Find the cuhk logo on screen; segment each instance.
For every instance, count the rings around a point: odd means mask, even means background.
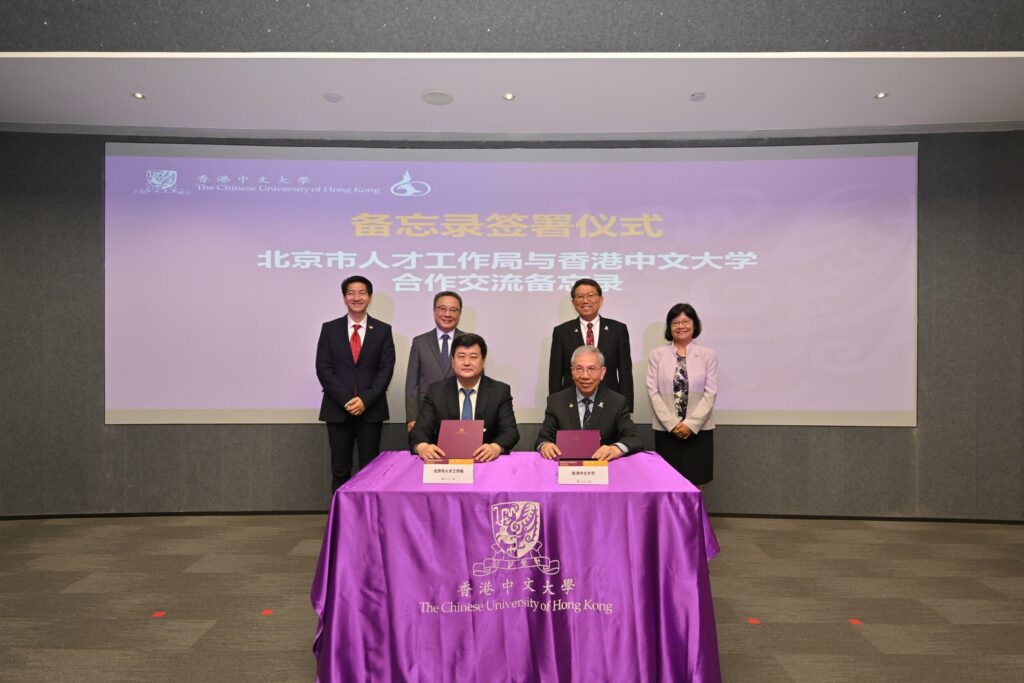
[[[427,195],[431,192],[431,185],[423,181],[413,180],[411,174],[407,171],[405,171],[401,180],[392,185],[390,189],[392,194],[401,197],[419,197]]]
[[[146,186],[134,189],[134,194],[148,194],[153,193],[186,195],[190,194],[190,190],[179,188],[176,186],[178,177],[177,170],[146,170]]]

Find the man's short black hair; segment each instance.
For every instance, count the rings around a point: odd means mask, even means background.
[[[571,288],[571,297],[575,298],[576,289],[580,286],[590,286],[596,289],[598,296],[603,296],[602,288],[598,282],[589,278],[583,278],[576,281]]]
[[[371,297],[373,294],[373,286],[370,280],[363,276],[359,275],[354,275],[346,278],[341,284],[341,290],[343,294],[346,294],[349,286],[354,283],[361,283],[365,285],[368,293]]]
[[[456,336],[452,342],[451,352],[451,356],[454,357],[456,348],[462,347],[468,349],[475,345],[479,346],[482,358],[486,360],[487,352],[487,346],[485,340],[479,335],[472,333],[465,333]]]
[[[664,336],[667,341],[672,341],[671,326],[672,321],[681,314],[685,314],[689,319],[693,321],[694,329],[692,337],[695,339],[699,336],[702,330],[702,325],[697,313],[693,307],[687,303],[677,303],[669,309],[666,319],[666,324]]]
[[[436,306],[439,299],[443,297],[452,297],[458,300],[460,309],[462,308],[463,304],[462,298],[457,292],[451,291],[443,291],[436,294],[433,299],[433,305]]]

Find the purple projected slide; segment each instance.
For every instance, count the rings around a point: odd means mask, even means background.
[[[700,342],[719,352],[720,384],[715,417],[720,424],[811,424],[914,425],[916,421],[916,144],[650,150],[428,150],[108,144],[106,167],[106,413],[108,423],[313,422],[322,396],[312,363],[321,323],[344,314],[339,284],[348,274],[364,274],[376,287],[370,314],[393,323],[398,362],[388,397],[393,422],[404,422],[403,386],[410,340],[432,327],[432,294],[454,288],[465,298],[461,328],[483,334],[489,345],[486,373],[511,384],[520,422],[542,421],[552,327],[575,316],[567,289],[580,276],[601,281],[606,298],[601,313],[630,327],[639,423],[651,421],[644,383],[647,352],[663,342],[664,315],[676,301],[692,303],[705,323]]]

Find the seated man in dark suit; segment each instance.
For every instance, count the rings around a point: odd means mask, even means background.
[[[594,346],[585,345],[578,347],[572,355],[570,368],[574,386],[555,393],[548,397],[544,420],[539,432],[535,448],[544,458],[555,459],[562,454],[555,443],[558,430],[596,429],[600,431],[601,445],[592,457],[599,460],[612,460],[642,449],[642,441],[639,431],[630,418],[630,411],[625,397],[601,384],[606,371],[603,354]]]
[[[452,341],[451,359],[454,376],[433,384],[428,389],[419,407],[419,413],[409,437],[410,449],[426,461],[445,457],[444,453],[436,444],[442,420],[477,419],[484,421],[485,443],[474,451],[474,459],[479,462],[494,460],[503,452],[509,452],[519,440],[519,434],[513,410],[513,402],[509,385],[483,375],[487,346],[483,338],[475,334],[462,334]]]

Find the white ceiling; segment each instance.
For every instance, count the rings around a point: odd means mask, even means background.
[[[0,130],[267,138],[430,140],[687,139],[848,135],[1024,129],[1024,52],[976,53],[863,53],[605,54],[587,53],[517,54],[0,53]],[[440,89],[455,97],[451,104],[442,107],[423,102],[422,92]],[[696,91],[707,95],[701,102],[690,101]],[[325,93],[340,95],[338,103],[325,100]],[[133,99],[132,92],[145,93],[145,100]],[[515,93],[512,102],[502,98],[505,92]]]

